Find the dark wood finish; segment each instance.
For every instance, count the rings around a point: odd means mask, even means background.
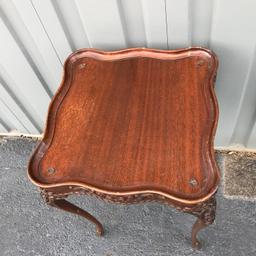
[[[155,200],[168,203],[183,211],[196,215],[198,219],[193,228],[192,237],[193,246],[197,246],[196,234],[203,227],[212,223],[215,215],[215,202],[214,197],[219,181],[219,172],[214,157],[213,142],[218,116],[218,109],[213,87],[217,69],[217,58],[211,51],[201,48],[191,48],[174,51],[143,49],[131,49],[113,52],[104,52],[92,49],[83,49],[71,55],[65,64],[63,81],[49,108],[47,123],[43,139],[35,151],[29,163],[28,174],[32,182],[41,188],[45,199],[53,205],[72,212],[74,208],[62,199],[73,193],[93,194],[101,198],[120,203],[133,203],[151,200]],[[83,216],[90,219],[100,228],[101,224],[87,213]]]

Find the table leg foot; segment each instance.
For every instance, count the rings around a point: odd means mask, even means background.
[[[199,240],[197,238],[197,233],[202,229],[207,226],[202,220],[198,218],[194,224],[192,228],[191,238],[192,242],[192,247],[196,249],[200,249],[201,248],[201,244]]]
[[[85,218],[90,221],[96,225],[96,234],[99,236],[103,236],[104,232],[104,230],[102,224],[93,216],[89,213],[73,204],[64,199],[58,199],[54,200],[51,200],[48,204],[52,206],[66,211],[71,213],[79,215]]]
[[[190,213],[198,217],[192,228],[191,238],[192,242],[192,247],[196,249],[200,249],[201,248],[201,244],[197,237],[198,232],[202,229],[213,223],[215,219],[216,205],[216,200],[214,195],[212,198],[205,202],[201,205],[199,205],[195,211],[195,209]]]

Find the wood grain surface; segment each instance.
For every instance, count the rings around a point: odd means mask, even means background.
[[[50,106],[44,138],[35,151],[30,161],[28,173],[32,182],[41,187],[50,187],[66,185],[78,185],[112,194],[142,193],[146,191],[151,191],[173,197],[179,200],[200,200],[211,195],[216,191],[219,180],[219,173],[214,157],[213,142],[218,116],[218,109],[213,87],[218,63],[215,54],[203,48],[192,48],[175,51],[155,50],[138,48],[111,52],[105,52],[92,49],[83,49],[71,55],[66,61],[63,81]]]

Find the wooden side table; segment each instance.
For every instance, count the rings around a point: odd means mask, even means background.
[[[215,218],[216,203],[215,198],[220,175],[214,157],[213,140],[217,123],[218,112],[217,103],[213,87],[218,63],[216,56],[211,51],[201,48],[192,48],[173,51],[138,48],[111,52],[106,52],[93,49],[83,49],[72,54],[65,63],[63,80],[59,89],[50,104],[45,132],[43,139],[36,149],[29,163],[28,174],[31,181],[41,189],[41,194],[48,204],[82,216],[95,223],[99,235],[103,235],[103,228],[100,222],[87,212],[68,202],[65,198],[72,194],[82,194],[91,195],[117,203],[139,203],[153,200],[169,204],[184,212],[195,215],[197,219],[192,229],[192,247],[200,247],[196,236],[199,230],[212,223]]]

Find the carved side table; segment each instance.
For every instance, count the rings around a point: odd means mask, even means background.
[[[213,88],[218,64],[216,56],[209,50],[201,48],[191,48],[172,51],[137,48],[111,52],[107,52],[91,49],[83,49],[72,54],[65,63],[63,80],[59,89],[50,104],[45,132],[42,140],[31,158],[28,169],[28,174],[31,181],[41,189],[41,193],[46,202],[55,207],[83,216],[94,223],[99,235],[103,235],[103,228],[100,222],[87,212],[65,200],[70,194],[82,194],[91,195],[117,203],[139,203],[153,200],[169,204],[184,212],[195,215],[197,219],[192,229],[192,247],[199,247],[197,232],[214,221],[216,205],[215,195],[219,181],[219,172],[214,157],[213,142],[218,116],[217,102]]]

